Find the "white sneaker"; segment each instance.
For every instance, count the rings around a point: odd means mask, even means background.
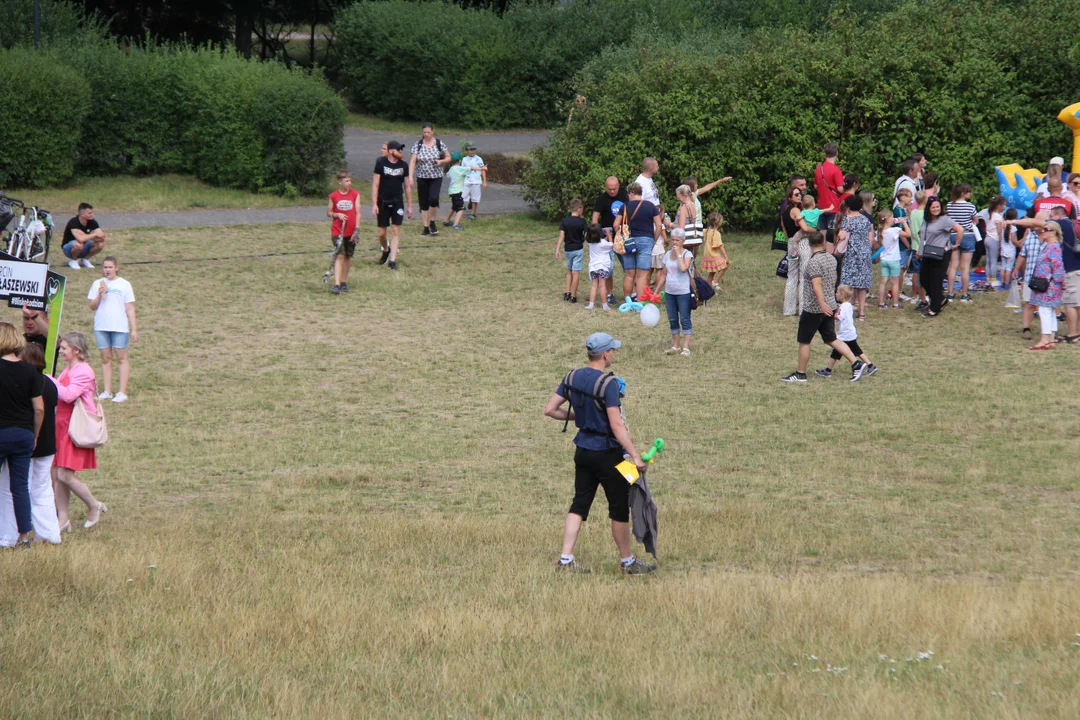
[[[97,396],[97,400],[108,400],[114,397],[112,393],[107,391],[104,391]]]
[[[84,268],[93,269],[94,265],[86,258],[79,259],[80,266]]]
[[[80,266],[77,260],[72,260],[68,262],[68,267],[74,270],[79,270]]]
[[[128,397],[124,392],[119,392],[112,398],[112,402],[116,403],[120,403],[128,401]]]

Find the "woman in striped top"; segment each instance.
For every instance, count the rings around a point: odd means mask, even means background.
[[[970,200],[973,191],[968,183],[961,183],[953,187],[950,200],[947,207],[947,215],[963,229],[963,237],[957,238],[959,252],[953,252],[946,276],[947,282],[947,299],[951,301],[955,299],[954,287],[958,269],[961,280],[961,289],[960,302],[970,303],[974,300],[969,293],[970,271],[972,259],[977,243],[974,224],[977,208]]]

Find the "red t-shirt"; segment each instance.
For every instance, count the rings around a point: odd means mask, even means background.
[[[1033,217],[1038,213],[1044,211],[1048,212],[1055,207],[1061,207],[1065,209],[1069,217],[1075,220],[1075,207],[1071,200],[1061,197],[1046,197],[1036,199],[1032,207],[1031,216]]]
[[[834,162],[822,162],[815,171],[814,178],[815,188],[818,194],[816,203],[819,210],[833,205],[831,212],[837,212],[840,208],[840,199],[834,190],[838,191],[842,190],[844,177],[842,172]]]
[[[358,222],[359,202],[359,193],[354,189],[345,194],[339,190],[332,192],[329,197],[334,209],[333,212],[345,214],[347,218],[342,228],[342,221],[338,218],[333,218],[331,236],[350,236],[354,234]]]

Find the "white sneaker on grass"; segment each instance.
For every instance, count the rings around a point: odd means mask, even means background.
[[[98,400],[108,400],[113,398],[115,396],[111,392],[107,391],[102,391],[97,397]]]
[[[86,258],[79,259],[80,266],[84,268],[93,269],[94,265]]]
[[[119,392],[112,398],[112,402],[116,403],[120,403],[128,401],[128,397],[124,392]]]
[[[74,270],[79,270],[80,268],[78,261],[73,259],[74,260],[69,261],[68,263],[68,267]]]

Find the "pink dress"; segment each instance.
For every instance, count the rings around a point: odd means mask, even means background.
[[[74,402],[80,398],[88,412],[98,413],[95,402],[96,382],[94,372],[87,362],[79,362],[64,369],[57,380],[58,402],[55,413],[56,431],[56,451],[53,466],[78,471],[97,468],[94,448],[82,448],[74,445],[69,434],[69,426],[74,408]]]

